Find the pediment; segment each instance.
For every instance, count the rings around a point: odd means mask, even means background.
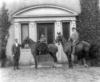
[[[17,13],[14,13],[12,17],[28,17],[35,16],[33,17],[37,16],[35,17],[40,16],[75,16],[78,14],[66,8],[58,7],[59,6],[54,6],[48,5],[50,6],[46,5],[41,5],[43,6],[37,6],[26,8],[16,12]]]

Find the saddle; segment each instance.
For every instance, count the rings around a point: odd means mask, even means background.
[[[48,48],[46,43],[42,42],[38,41],[40,42],[37,42],[36,50],[40,51],[42,53],[39,53],[44,55],[48,53]]]

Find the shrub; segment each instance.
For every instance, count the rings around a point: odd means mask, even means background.
[[[9,35],[9,30],[11,23],[9,20],[8,10],[4,7],[6,7],[5,3],[4,3],[0,10],[0,55],[1,63],[5,64],[4,63],[3,60],[6,59],[6,47]]]

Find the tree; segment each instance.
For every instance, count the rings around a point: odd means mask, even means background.
[[[80,40],[84,40],[89,42],[90,43],[91,43],[90,51],[89,56],[90,54],[90,58],[91,62],[90,60],[91,65],[100,65],[100,20],[99,5],[98,7],[99,0],[81,0],[81,10],[82,10],[78,17],[77,18],[77,23],[78,31],[80,36]]]
[[[81,12],[77,18],[77,23],[78,31],[80,35],[80,40],[84,40],[90,42],[90,43],[93,42],[97,42],[99,38],[100,32],[100,16],[98,4],[98,0],[82,0],[80,1],[81,5]]]
[[[9,20],[8,9],[6,9],[6,5],[4,2],[2,8],[1,6],[0,15],[0,56],[1,62],[4,58],[5,60],[6,54],[6,47],[9,35],[9,30],[11,23]],[[2,55],[2,53],[3,53],[3,54]]]

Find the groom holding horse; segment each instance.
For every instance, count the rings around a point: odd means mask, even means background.
[[[18,39],[15,39],[15,42],[12,46],[12,53],[14,61],[14,71],[16,68],[19,69],[19,63],[20,53],[20,49],[21,45],[18,43]]]

